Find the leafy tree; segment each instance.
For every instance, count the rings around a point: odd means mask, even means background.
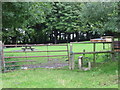
[[[118,15],[117,8],[117,3],[111,2],[94,2],[90,3],[83,3],[81,4],[81,8],[82,8],[80,13],[83,26],[82,28],[88,30],[96,31],[100,33],[101,35],[104,34],[105,30],[106,31],[118,32],[117,23],[116,21],[118,20],[117,13]]]
[[[111,32],[120,32],[119,27],[118,29],[119,21],[119,12],[120,4],[116,2],[107,2],[101,3],[103,2],[97,2],[73,3],[63,2],[65,3],[59,2],[48,3],[38,2],[4,2],[2,6],[3,10],[2,15],[3,23],[2,21],[3,27],[2,25],[3,35],[3,41],[9,43],[16,43],[17,41],[21,41],[21,43],[43,43],[48,40],[52,33],[54,34],[54,39],[55,43],[57,43],[58,35],[62,34],[60,33],[62,32],[66,33],[64,37],[68,37],[67,39],[71,38],[70,37],[70,33],[76,33],[76,38],[77,37],[79,37],[78,34],[77,36],[78,32],[84,32],[88,34],[91,33],[95,35],[96,33],[97,32],[101,34],[102,36],[106,31]]]
[[[80,4],[81,3],[69,3],[65,2],[67,3],[54,3],[52,4],[52,8],[51,13],[46,17],[50,18],[46,20],[47,22],[46,26],[47,25],[46,31],[51,32],[53,32],[54,33],[55,43],[57,43],[58,30],[60,33],[60,31],[65,32],[72,32],[79,31],[81,26],[80,14],[79,13],[81,9]]]
[[[50,5],[49,3],[35,2],[30,2],[32,3],[26,2],[4,2],[2,6],[4,7],[2,7],[3,9],[2,14],[3,14],[2,16],[3,20],[2,20],[3,22],[2,23],[3,27],[2,25],[3,33],[3,41],[5,41],[11,38],[14,40],[12,40],[13,42],[11,43],[16,43],[17,39],[17,38],[20,33],[18,30],[20,29],[18,28],[22,28],[22,29],[30,27],[31,25],[35,25],[36,23],[40,23],[44,22],[44,19],[47,12],[48,14]],[[9,34],[4,34],[7,32]],[[29,29],[28,32],[27,34],[29,34]],[[11,31],[12,29],[12,33]]]

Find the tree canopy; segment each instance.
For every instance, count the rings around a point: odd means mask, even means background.
[[[84,3],[82,4],[82,8],[80,13],[83,26],[83,30],[84,29],[88,27],[88,29],[90,29],[94,31],[101,32],[99,33],[104,33],[106,31],[119,32],[117,25],[118,25],[117,20],[118,20],[117,3],[112,3],[114,2],[105,3],[95,2],[93,3]]]
[[[34,24],[43,22],[44,19],[47,12],[48,14],[49,10],[48,10],[50,6],[49,4],[40,2],[41,3],[35,2],[7,2],[9,3],[4,2],[2,6],[3,9],[2,12],[3,10],[2,14],[3,22],[2,20],[3,28],[12,28],[10,27],[18,28],[22,28],[24,26],[32,25]]]
[[[119,2],[83,2],[79,3],[75,2],[74,3],[66,2],[3,2],[2,5],[2,17],[3,41],[6,43],[16,43],[19,41],[23,41],[20,43],[41,43],[39,42],[44,43],[44,41],[50,40],[50,35],[53,34],[52,36],[56,41],[58,38],[58,36],[60,32],[67,33],[76,33],[76,36],[80,32],[90,33],[94,35],[97,33],[101,35],[102,35],[106,32],[115,32],[120,33],[120,30],[118,29],[119,21],[119,11],[120,6]],[[64,35],[64,38],[66,38],[66,35]]]

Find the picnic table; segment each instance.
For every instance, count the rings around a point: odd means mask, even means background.
[[[30,46],[27,45],[22,47],[25,47],[21,49],[24,51],[27,51],[25,50],[30,49],[32,51],[35,49],[31,47],[33,46],[29,45]]]

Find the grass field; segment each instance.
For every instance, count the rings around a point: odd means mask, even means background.
[[[74,69],[76,70],[69,70],[68,68],[58,69],[45,69],[41,68],[29,70],[20,70],[12,72],[6,73],[4,73],[0,76],[2,76],[2,82],[3,86],[0,87],[7,88],[118,88],[118,62],[116,61],[111,61],[108,57],[105,59],[108,59],[106,63],[104,64],[100,64],[93,68],[89,71],[81,71],[77,68]],[[93,48],[91,47],[94,45],[77,44],[73,44],[73,51],[76,52],[82,52],[84,48],[87,51],[92,51]],[[49,46],[49,50],[61,50],[67,48],[65,47],[60,47],[54,46],[56,47],[51,46],[50,48]],[[104,54],[100,54],[98,60],[97,58],[97,62],[101,62],[101,61],[105,60]],[[30,55],[47,55],[47,53],[30,53],[32,54],[27,54]],[[98,44],[97,47],[97,51],[99,51],[103,50],[102,48],[102,44]],[[8,48],[10,49],[5,49],[5,51],[18,50],[20,50],[20,48]],[[36,49],[44,50],[47,48],[43,46],[44,47],[36,47]],[[60,54],[66,54],[66,52],[62,53],[58,53],[49,53],[49,55]],[[77,59],[79,55],[76,55],[75,58],[75,62],[77,62]],[[109,50],[109,45],[106,45],[106,49],[104,50]],[[25,53],[19,53],[18,56],[25,55]],[[13,56],[13,54],[9,53],[11,54],[6,54],[6,56]],[[85,55],[88,57],[92,57],[92,55]],[[41,58],[33,58],[38,60]]]

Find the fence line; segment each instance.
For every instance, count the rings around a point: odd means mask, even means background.
[[[93,63],[97,62],[96,61],[96,55],[94,54],[103,53],[111,53],[112,57],[111,57],[114,62],[115,58],[115,54],[116,52],[120,52],[120,45],[118,43],[120,43],[120,41],[114,41],[114,39],[112,36],[112,42],[72,42],[70,43],[73,44],[93,44],[93,52],[85,52],[85,50],[82,52],[73,52],[72,47],[72,45],[69,47],[71,48],[70,51],[71,58],[70,56],[71,61],[70,59],[71,63],[71,67],[73,67],[72,69],[74,69],[74,64],[73,59],[74,59],[74,55],[79,54],[84,54],[82,55],[89,54],[93,54]],[[104,44],[106,43],[110,44],[109,43],[111,44],[111,50],[109,51],[96,51],[96,44],[99,43],[103,43],[103,50],[104,48]],[[115,43],[115,42],[119,42],[116,44]],[[119,46],[116,46],[117,45]],[[116,47],[117,47],[117,48],[116,49]]]
[[[74,55],[79,54],[93,54],[94,57],[93,60],[95,64],[95,58],[96,60],[95,54],[100,53],[110,53],[112,54],[112,58],[114,61],[114,53],[119,52],[120,52],[119,50],[117,51],[115,51],[114,46],[114,40],[111,42],[72,42],[70,45],[70,50],[69,52],[69,47],[67,43],[67,45],[65,44],[28,44],[16,45],[18,44],[12,45],[14,44],[10,45],[6,45],[2,44],[2,54],[1,52],[2,60],[2,66],[3,68],[13,66],[19,66],[17,65],[6,65],[8,66],[4,65],[7,63],[22,62],[35,62],[32,60],[18,61],[8,61],[6,63],[4,59],[9,58],[25,58],[40,57],[57,57],[64,56],[68,56],[68,59],[69,69],[73,70],[75,65],[74,64]],[[19,46],[17,47],[21,46],[19,47],[26,46],[67,46],[67,50],[54,50],[40,51],[3,51],[3,47],[15,47]],[[4,57],[4,53],[19,53],[21,52],[26,52],[24,53],[29,52],[27,53],[32,52],[67,52],[67,55],[53,55],[39,56],[14,56]],[[93,44],[93,52],[73,52],[73,48],[72,44],[75,44],[73,43],[78,44]],[[111,44],[111,51],[96,51],[96,46],[94,46],[98,43],[104,43],[102,44],[109,43]],[[19,65],[22,66],[24,65]]]

